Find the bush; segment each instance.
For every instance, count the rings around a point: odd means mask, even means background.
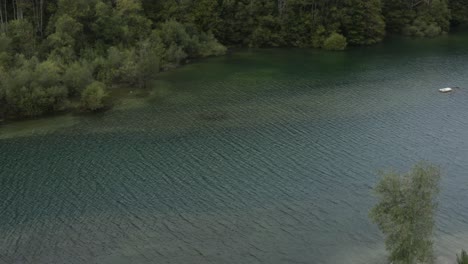
[[[424,35],[427,37],[434,37],[438,36],[442,34],[442,30],[440,26],[436,25],[435,23],[431,23],[426,27],[424,31]]]
[[[154,47],[161,58],[161,69],[168,69],[177,67],[187,59],[192,58],[205,57],[215,55],[220,55],[226,53],[226,48],[217,41],[212,34],[200,32],[192,26],[188,26],[172,20],[162,24],[158,30],[154,30],[150,38],[150,42],[153,43]]]
[[[217,56],[225,54],[227,50],[223,45],[218,42],[212,34],[208,34],[201,32],[199,38],[199,43],[198,47],[197,54],[200,57]]]
[[[347,42],[346,38],[342,35],[338,33],[332,33],[324,42],[323,48],[327,50],[331,50],[338,51],[345,50],[347,46]]]
[[[317,27],[311,38],[311,43],[312,47],[316,48],[320,48],[323,47],[325,39],[326,39],[328,35],[327,31],[324,26],[321,25]]]
[[[64,83],[68,88],[71,95],[79,95],[84,90],[86,86],[93,82],[92,70],[92,66],[87,63],[75,62],[69,65],[64,74],[62,78]]]
[[[60,69],[54,62],[48,60],[41,63],[34,57],[28,60],[21,56],[16,56],[17,66],[15,69],[5,75],[2,82],[5,89],[5,100],[9,110],[13,114],[19,116],[26,116],[28,117],[37,116],[54,111],[62,110],[67,107],[68,102],[67,98],[68,92],[66,88],[60,82]]]
[[[438,23],[432,22],[428,22],[422,19],[417,19],[410,25],[406,26],[403,30],[403,35],[414,37],[435,37],[441,35],[443,32],[441,27],[436,24]]]
[[[106,58],[97,58],[94,63],[97,73],[97,79],[107,84],[118,83],[123,83],[132,84],[136,83],[136,60],[137,60],[134,48],[130,49],[120,49],[116,47],[110,47]]]
[[[104,100],[107,96],[106,87],[104,83],[96,81],[94,81],[94,82],[87,86],[83,91],[81,95],[81,105],[84,110],[86,110],[95,111],[103,108],[104,106]]]

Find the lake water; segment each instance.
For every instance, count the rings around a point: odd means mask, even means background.
[[[244,264],[315,263],[332,264],[385,263],[383,237],[368,219],[368,211],[375,202],[371,190],[378,180],[378,170],[391,168],[403,172],[420,160],[437,163],[443,171],[436,235],[436,252],[442,261],[453,261],[454,254],[468,244],[468,34],[455,34],[435,39],[416,40],[392,39],[373,47],[355,48],[339,53],[302,49],[275,49],[239,51],[223,57],[207,59],[158,76],[149,99],[142,98],[136,91],[124,97],[112,111],[90,116],[67,115],[44,119],[6,124],[0,127],[0,263],[12,264],[35,263],[101,264],[132,263],[214,263]],[[437,89],[449,86],[461,87],[450,94],[440,94]]]

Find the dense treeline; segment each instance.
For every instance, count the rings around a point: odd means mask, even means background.
[[[0,117],[26,117],[73,108],[93,111],[102,108],[109,88],[118,84],[143,87],[160,71],[176,67],[190,59],[223,54],[226,50],[225,46],[246,46],[250,47],[283,46],[314,47],[335,50],[343,49],[348,45],[369,45],[381,41],[387,32],[415,36],[436,36],[448,32],[451,25],[466,23],[468,0],[257,0],[0,0]]]

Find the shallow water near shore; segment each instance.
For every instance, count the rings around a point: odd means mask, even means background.
[[[112,110],[90,116],[65,116],[0,125],[0,263],[176,263],[325,263],[385,263],[383,238],[376,227],[368,220],[368,211],[375,202],[371,190],[378,179],[377,172],[382,169],[408,170],[414,163],[424,160],[440,165],[443,172],[436,232],[436,251],[441,263],[452,263],[457,252],[468,244],[468,34],[455,34],[434,39],[415,40],[395,38],[373,47],[354,48],[342,53],[303,49],[273,49],[240,51],[221,57],[207,59],[159,75],[148,98],[128,95]],[[440,94],[437,89],[452,86],[461,87],[450,94]]]

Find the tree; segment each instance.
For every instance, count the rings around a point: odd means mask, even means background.
[[[103,108],[104,106],[104,99],[107,97],[108,93],[107,95],[105,84],[97,81],[94,81],[94,82],[87,86],[84,90],[81,95],[81,104],[82,108],[86,110],[95,111]]]
[[[462,251],[459,257],[457,254],[457,263],[460,264],[468,264],[468,255],[465,250],[462,250]]]
[[[76,59],[77,49],[77,41],[79,37],[83,30],[83,25],[71,16],[65,14],[59,17],[54,25],[55,29],[54,33],[48,36],[49,45],[52,50],[51,55],[49,55],[53,57],[57,60],[65,62],[65,63],[70,62]]]
[[[92,67],[89,63],[85,62],[73,62],[72,64],[68,65],[62,77],[63,82],[68,88],[71,95],[79,95],[84,88],[88,85],[93,82],[93,76]]]
[[[68,104],[67,98],[68,94],[67,88],[60,83],[60,69],[54,61],[48,60],[40,63],[37,58],[26,59],[24,56],[16,56],[15,60],[17,63],[16,68],[9,73],[4,75],[3,84],[5,88],[5,99],[8,106],[8,112],[21,117],[25,116],[27,117],[38,116],[50,112],[64,110]]]
[[[344,34],[350,44],[357,45],[365,45],[374,44],[380,42],[385,35],[385,24],[384,19],[381,13],[382,12],[381,1],[379,0],[364,1],[360,0],[344,0],[345,5],[343,9],[342,24]]]
[[[1,111],[17,116],[34,116],[66,108],[68,98],[80,96],[85,88],[96,79],[108,85],[121,84],[144,87],[158,72],[176,67],[193,59],[224,54],[227,46],[260,47],[275,47],[286,46],[323,48],[331,50],[343,50],[348,45],[368,45],[382,41],[386,31],[410,36],[433,37],[449,32],[451,24],[467,23],[468,0],[241,0],[36,0],[0,0],[0,70],[2,74]],[[35,79],[41,70],[52,74],[50,85]]]
[[[5,73],[1,67],[0,68],[0,120],[2,120],[4,119],[7,108],[6,98],[5,92],[6,94],[6,89],[4,85],[4,81],[6,78]]]
[[[413,167],[410,172],[402,175],[392,172],[383,174],[381,179],[375,188],[376,193],[379,201],[371,211],[370,214],[371,219],[375,222],[386,237],[385,243],[386,247],[390,254],[389,259],[392,263],[400,264],[433,263],[433,241],[432,241],[434,222],[434,216],[437,205],[436,200],[439,189],[440,171],[436,166],[420,163]]]
[[[407,0],[382,0],[383,7],[382,8],[383,14],[385,18],[386,22],[387,30],[392,33],[401,33],[402,29],[407,25],[412,23],[416,14],[416,9],[412,7],[411,2]]]
[[[139,59],[136,64],[136,68],[138,83],[139,88],[146,88],[147,82],[152,78],[159,72],[160,66],[160,56],[158,56],[157,50],[153,45],[156,43],[147,40],[140,42],[137,46],[137,55]]]
[[[347,42],[346,38],[342,35],[338,33],[335,32],[331,34],[324,42],[323,48],[327,50],[340,51],[346,49],[347,43]]]
[[[0,68],[7,68],[13,61],[13,55],[12,40],[4,34],[0,34]]]
[[[468,16],[466,15],[468,12],[468,0],[450,0],[449,3],[449,8],[451,12],[452,16],[452,21],[451,21],[454,26],[457,26],[461,24],[465,24],[468,23]]]
[[[12,48],[14,46],[15,52],[23,54],[29,57],[33,56],[35,52],[36,42],[33,24],[32,24],[26,20],[14,20],[9,23],[9,29],[7,33],[11,39],[12,43]]]
[[[150,33],[151,29],[151,21],[144,16],[142,6],[141,0],[117,0],[116,3],[115,13],[122,23],[121,28],[122,35],[120,36],[124,44],[130,45],[134,44],[145,37]]]

